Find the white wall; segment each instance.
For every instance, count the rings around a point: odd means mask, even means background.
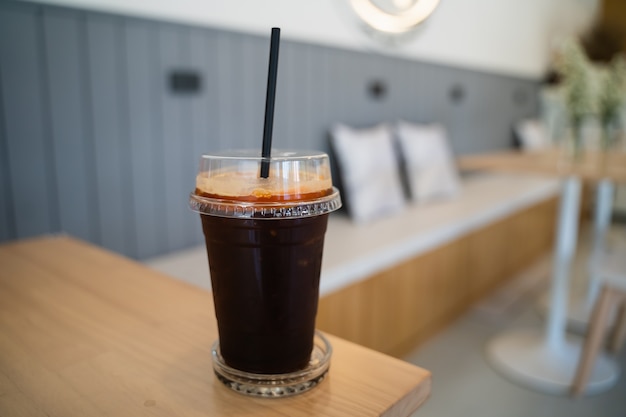
[[[347,0],[38,0],[42,2],[203,25],[269,36],[271,26],[281,26],[283,39],[291,39],[363,50],[369,50],[455,66],[527,77],[539,77],[543,75],[549,59],[550,47],[557,39],[581,31],[591,23],[598,8],[599,0],[441,0],[440,6],[407,43],[396,47],[385,46],[373,40],[359,28],[356,19],[346,4]]]

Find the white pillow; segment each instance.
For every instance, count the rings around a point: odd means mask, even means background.
[[[421,125],[400,121],[396,127],[396,131],[400,146],[405,162],[407,179],[413,200],[421,202],[433,199],[454,197],[460,192],[459,176],[448,144],[446,131],[444,127],[438,124]]]
[[[514,128],[517,136],[520,140],[521,148],[524,150],[530,151],[543,150],[550,147],[550,139],[547,131],[543,123],[537,119],[526,119],[517,123]]]
[[[342,124],[337,124],[331,130],[331,141],[338,165],[344,190],[344,197],[348,211],[353,220],[360,222],[365,222],[386,214],[399,211],[404,207],[405,203],[394,146],[393,135],[389,126],[382,124],[368,129],[355,129]]]

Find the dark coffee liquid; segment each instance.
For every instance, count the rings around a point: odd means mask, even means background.
[[[250,372],[273,374],[290,372],[305,368],[312,352],[323,246],[328,214],[318,216],[299,218],[271,219],[242,219],[201,215],[209,260],[214,300],[218,325],[221,354],[228,365],[236,369]]]

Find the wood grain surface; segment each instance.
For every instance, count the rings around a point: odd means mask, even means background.
[[[463,155],[456,160],[460,170],[481,170],[523,172],[549,175],[566,176],[575,175],[586,181],[594,182],[605,178],[609,178],[618,183],[626,183],[626,153],[614,151],[607,154],[595,151],[584,151],[577,160],[562,149],[552,149],[547,151],[535,152],[505,151],[483,154]]]
[[[62,236],[38,238],[0,246],[0,416],[81,416],[408,416],[426,400],[430,393],[431,375],[426,370],[329,335],[334,350],[329,375],[317,388],[298,396],[282,399],[260,399],[245,397],[226,388],[214,378],[209,347],[218,338],[211,294],[153,271],[133,261],[71,238]]]
[[[371,276],[365,280],[354,284],[321,298],[318,310],[317,325],[320,329],[367,347],[398,357],[405,355],[416,348],[419,344],[447,326],[470,308],[473,303],[491,293],[533,262],[551,251],[554,231],[558,198],[550,198],[512,215],[464,235],[448,243]]]

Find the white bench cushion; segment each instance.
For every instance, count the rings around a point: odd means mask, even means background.
[[[425,124],[419,125],[402,121],[398,121],[396,128],[396,132],[406,167],[406,173],[412,200],[416,202],[426,202],[456,197],[460,191],[459,177],[449,145],[445,126],[438,124]]]
[[[394,141],[391,129],[384,123],[371,128],[357,129],[341,124],[336,124],[331,130],[331,141],[341,177],[344,193],[342,197],[353,221],[363,223],[396,213],[404,208],[405,202],[394,146]]]
[[[320,294],[327,294],[359,281],[408,259],[454,240],[468,233],[556,195],[560,192],[558,179],[539,176],[492,174],[481,174],[462,179],[462,192],[456,199],[409,206],[403,212],[379,220],[367,225],[354,225],[347,217],[331,215],[325,243]]]

